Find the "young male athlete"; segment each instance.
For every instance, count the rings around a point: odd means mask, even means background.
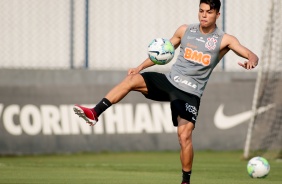
[[[195,126],[200,104],[200,100],[211,73],[214,68],[225,54],[230,50],[234,51],[238,55],[246,59],[244,63],[238,62],[239,65],[248,70],[255,68],[258,63],[258,57],[248,49],[240,44],[238,40],[233,36],[226,34],[216,26],[216,21],[220,15],[219,13],[221,4],[220,0],[200,0],[198,16],[200,23],[188,25],[183,25],[178,28],[170,40],[176,49],[180,45],[180,53],[176,61],[168,73],[164,74],[153,72],[149,72],[139,73],[144,69],[155,65],[150,59],[147,59],[137,67],[128,70],[128,74],[122,82],[117,85],[93,108],[88,108],[77,105],[74,106],[75,113],[84,119],[91,126],[95,125],[98,120],[99,115],[112,105],[118,102],[122,99],[131,91],[140,91],[146,98],[158,101],[169,101],[171,106],[172,119],[174,126],[177,126],[177,130],[180,146],[180,158],[182,166],[182,184],[189,184],[192,167],[193,157],[192,132]]]

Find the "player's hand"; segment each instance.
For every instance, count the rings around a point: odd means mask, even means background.
[[[258,63],[257,62],[245,61],[244,63],[240,62],[238,62],[239,65],[244,68],[248,70],[250,70],[256,67]]]
[[[131,68],[129,69],[127,74],[130,75],[136,74],[140,72],[141,71],[137,68]]]

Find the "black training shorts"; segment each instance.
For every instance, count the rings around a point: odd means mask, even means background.
[[[179,89],[172,85],[164,74],[155,72],[143,72],[145,73],[141,73],[145,81],[148,90],[148,94],[144,94],[145,97],[152,100],[161,101],[166,101],[170,102],[171,109],[172,115],[172,119],[174,126],[178,126],[177,116],[178,118],[178,116],[191,122],[195,125],[200,105],[200,99],[198,96],[188,93],[185,92]]]

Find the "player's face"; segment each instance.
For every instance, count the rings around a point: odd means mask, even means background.
[[[214,9],[210,9],[210,6],[208,4],[202,3],[201,2],[199,9],[198,16],[200,23],[201,27],[205,28],[215,25],[216,21],[220,14],[219,12],[218,12]]]

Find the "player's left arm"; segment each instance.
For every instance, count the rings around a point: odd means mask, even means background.
[[[223,40],[223,41],[226,45],[227,48],[231,50],[239,56],[244,58],[248,60],[244,62],[238,62],[239,65],[248,70],[255,68],[258,64],[259,59],[256,54],[255,54],[247,48],[240,44],[240,43],[237,38],[231,35],[225,34]]]

